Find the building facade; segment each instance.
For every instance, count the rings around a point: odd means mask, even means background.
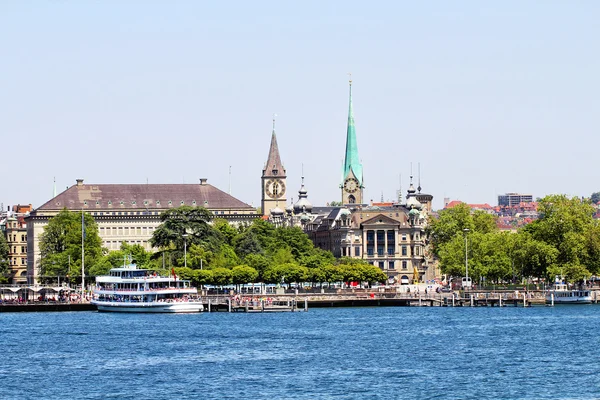
[[[123,242],[140,245],[149,251],[153,250],[148,242],[154,231],[160,224],[160,214],[164,211],[184,205],[205,207],[213,213],[215,217],[224,218],[233,224],[248,223],[259,216],[254,208],[209,184],[206,179],[201,179],[199,184],[84,184],[83,179],[78,179],[77,183],[30,213],[26,219],[27,225],[27,270],[28,284],[37,282],[40,270],[40,254],[39,241],[45,227],[50,219],[65,208],[71,211],[84,212],[92,215],[98,225],[99,235],[105,248],[109,250],[118,250]]]
[[[12,212],[8,212],[2,224],[2,230],[8,246],[8,260],[9,284],[23,284],[27,283],[27,230],[25,220],[26,215],[32,210],[31,205],[24,205],[12,206]]]
[[[432,197],[426,194],[417,193],[411,183],[406,204],[376,205],[364,205],[353,208],[343,207],[333,207],[327,214],[319,215],[305,225],[305,230],[317,248],[331,251],[336,257],[347,257],[364,260],[385,272],[391,283],[406,284],[433,280],[440,276],[440,272],[429,250],[426,229]],[[423,204],[418,200],[418,196],[427,201]]]
[[[533,202],[533,196],[529,194],[507,193],[503,195],[498,195],[498,206],[507,206],[511,207],[517,205],[521,203],[526,203]]]

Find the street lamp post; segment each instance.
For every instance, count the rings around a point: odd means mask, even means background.
[[[463,229],[465,236],[465,278],[466,278],[465,282],[468,287],[470,287],[469,283],[468,266],[468,239],[467,235],[469,231],[468,227]]]
[[[187,267],[187,240],[188,234],[183,234],[184,244],[184,267]]]

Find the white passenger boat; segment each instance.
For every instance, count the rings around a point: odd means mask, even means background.
[[[111,269],[109,275],[96,277],[96,285],[93,291],[93,298],[91,303],[97,306],[98,311],[118,312],[153,313],[182,313],[199,312],[203,310],[203,304],[197,296],[197,289],[191,286],[190,281],[178,279],[173,272],[173,276],[159,276],[149,270],[137,268],[135,264]]]
[[[546,304],[592,304],[592,297],[590,289],[575,289],[569,288],[562,278],[556,277],[553,287],[548,290],[546,294]]]

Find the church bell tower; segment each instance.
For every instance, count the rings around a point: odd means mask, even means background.
[[[261,210],[263,215],[270,216],[272,209],[278,211],[285,208],[287,200],[286,197],[286,171],[281,161],[275,130],[275,119],[273,116],[273,128],[268,158],[262,172],[261,183]]]

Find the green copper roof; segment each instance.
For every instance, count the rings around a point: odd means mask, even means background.
[[[350,84],[349,109],[347,132],[345,157],[342,181],[348,176],[351,169],[361,186],[363,185],[363,175],[362,166],[359,159],[355,128],[352,104],[351,81]]]

